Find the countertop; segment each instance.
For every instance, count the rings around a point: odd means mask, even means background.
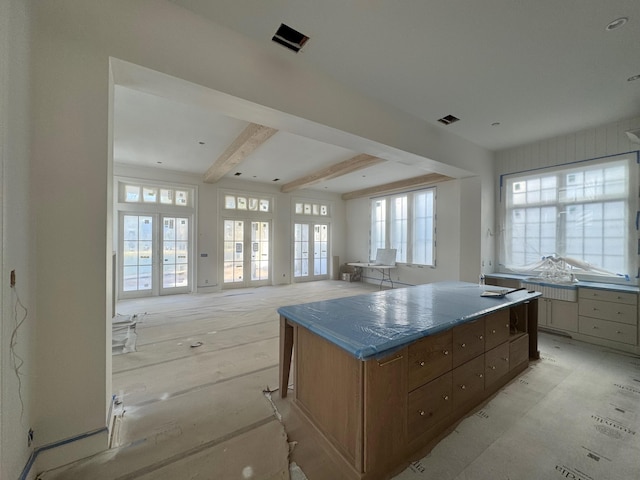
[[[282,307],[278,309],[278,313],[294,323],[304,327],[340,347],[359,359],[380,358],[423,337],[435,334],[494,312],[541,296],[540,292],[530,293],[524,290],[511,293],[502,298],[480,297],[483,291],[499,291],[504,289],[500,287],[461,282],[442,282],[384,291],[350,297]]]
[[[484,276],[487,278],[497,278],[518,280],[522,282],[557,288],[566,289],[589,288],[613,291],[635,293],[640,293],[640,288],[636,285],[629,285],[601,282],[583,281],[579,281],[570,284],[566,283],[554,283],[535,278],[529,275],[502,273],[491,273]]]

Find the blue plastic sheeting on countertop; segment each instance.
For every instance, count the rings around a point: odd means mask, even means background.
[[[502,298],[480,297],[482,291],[500,291],[506,289],[461,282],[443,282],[385,291],[343,298],[282,307],[277,312],[292,322],[304,327],[340,347],[361,360],[384,356],[420,338],[432,335],[488,314],[541,296],[539,292],[529,293],[525,290],[511,293]]]

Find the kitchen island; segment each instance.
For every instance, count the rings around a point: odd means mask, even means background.
[[[487,290],[502,290],[495,287],[459,282],[444,282],[279,308],[280,320],[280,390],[282,398],[287,397],[292,356],[295,347],[293,403],[322,435],[332,456],[341,466],[347,477],[358,479],[385,478],[388,474],[412,459],[413,455],[433,445],[440,435],[526,368],[530,359],[540,358],[537,348],[537,299],[540,293],[521,290],[498,297],[480,296]]]

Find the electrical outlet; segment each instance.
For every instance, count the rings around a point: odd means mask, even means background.
[[[16,283],[16,274],[15,270],[11,270],[10,275],[10,286],[11,288],[15,287]]]

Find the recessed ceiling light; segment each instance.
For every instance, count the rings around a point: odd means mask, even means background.
[[[494,122],[490,125],[493,126],[498,126],[502,123],[498,122]]]
[[[605,29],[607,31],[611,31],[615,29],[619,28],[626,24],[628,21],[628,17],[621,17],[614,20],[607,25]]]
[[[627,81],[634,81],[640,79],[640,74],[636,75],[635,75],[628,78]]]

